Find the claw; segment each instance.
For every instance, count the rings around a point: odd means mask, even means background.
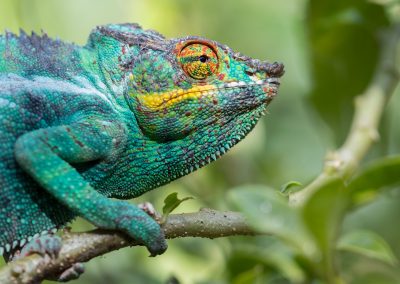
[[[84,273],[84,266],[83,264],[78,262],[78,263],[73,264],[70,268],[67,269],[59,275],[57,281],[62,282],[66,282],[71,280],[78,279],[80,275]]]
[[[153,204],[149,202],[146,202],[138,204],[138,207],[141,209],[151,217],[157,221],[160,217],[159,213],[156,211]]]
[[[161,234],[160,238],[159,238],[151,243],[150,245],[147,245],[147,247],[150,253],[150,257],[154,257],[162,254],[167,250],[168,246],[164,236],[164,234]]]
[[[57,258],[62,246],[62,242],[60,237],[51,234],[49,235],[44,235],[33,239],[22,247],[21,251],[17,254],[13,255],[12,260],[20,259],[32,254],[37,253],[43,256],[47,255],[53,259]],[[76,279],[84,272],[84,267],[82,263],[74,263],[71,267],[67,269],[59,275],[55,277],[55,280],[62,282],[66,282],[71,280]]]

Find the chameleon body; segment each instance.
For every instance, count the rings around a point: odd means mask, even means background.
[[[121,230],[145,244],[153,255],[162,253],[166,248],[164,236],[158,224],[139,208],[122,200],[135,197],[187,174],[215,160],[243,138],[254,126],[277,91],[280,77],[283,73],[283,65],[256,60],[234,52],[227,46],[199,37],[168,39],[154,31],[144,30],[134,24],[100,26],[93,30],[86,45],[80,46],[49,38],[45,33],[28,35],[21,31],[19,36],[8,32],[0,37],[0,253],[9,252],[24,246],[32,238],[61,227],[78,215],[102,228]]]

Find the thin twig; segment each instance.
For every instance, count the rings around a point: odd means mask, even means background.
[[[388,100],[398,84],[400,78],[398,69],[396,66],[396,56],[398,52],[398,45],[400,34],[400,24],[396,24],[383,34],[381,45],[381,55],[375,75],[369,86],[364,93],[355,99],[355,111],[351,129],[343,145],[335,151],[327,155],[322,173],[313,181],[301,191],[293,193],[290,197],[290,204],[296,206],[302,205],[314,192],[334,179],[339,178],[345,179],[351,175],[356,169],[374,142],[379,139],[378,127],[385,107]]]
[[[0,270],[0,283],[4,284],[29,283],[39,283],[44,279],[53,277],[62,273],[65,269],[78,262],[86,262],[93,258],[124,247],[141,245],[123,234],[117,232],[102,230],[98,229],[87,233],[66,233],[63,237],[63,246],[57,258],[51,260],[48,256],[42,257],[35,254],[9,264]],[[248,224],[245,219],[240,213],[234,212],[222,212],[209,209],[203,209],[196,213],[174,214],[169,216],[167,222],[163,225],[163,229],[167,238],[192,237],[214,238],[239,235],[255,235],[256,233]]]

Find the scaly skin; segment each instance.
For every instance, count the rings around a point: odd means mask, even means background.
[[[246,57],[217,42],[197,37],[166,39],[156,32],[143,30],[138,25],[125,24],[98,27],[91,33],[88,43],[82,47],[34,34],[29,36],[22,32],[19,36],[8,33],[0,37],[0,251],[17,249],[33,236],[61,227],[76,216],[80,216],[102,228],[121,230],[145,244],[153,256],[167,249],[164,237],[157,223],[137,207],[124,201],[112,200],[108,197],[123,199],[135,197],[187,174],[215,160],[243,138],[254,126],[277,91],[280,77],[283,73],[283,65],[278,63],[271,64]]]

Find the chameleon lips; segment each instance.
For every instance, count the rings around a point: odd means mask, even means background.
[[[211,95],[222,89],[242,89],[249,88],[253,86],[262,86],[263,92],[267,95],[266,98],[268,101],[276,95],[278,86],[280,85],[279,78],[266,78],[268,79],[254,81],[250,83],[242,81],[232,82],[227,83],[219,85],[213,85],[213,84],[197,86],[189,89],[180,89],[167,92],[159,93],[155,93],[143,95],[136,95],[138,100],[142,103],[142,105],[149,109],[155,110],[159,110],[165,108],[170,107],[184,100],[191,99],[199,98],[207,95]]]
[[[247,89],[253,87],[257,87],[257,86],[261,87],[262,92],[258,95],[257,96],[265,103],[267,103],[271,101],[271,99],[277,95],[278,88],[280,84],[280,82],[279,78],[274,78],[269,78],[256,80],[250,83],[238,82],[231,82],[226,84],[226,88],[240,88]]]
[[[228,87],[236,87],[240,86],[243,87],[251,85],[262,85],[269,84],[277,86],[281,85],[280,84],[280,80],[279,78],[271,77],[270,78],[255,80],[249,83],[248,82],[240,81],[230,82],[225,85]]]
[[[257,80],[250,83],[242,82],[231,82],[224,85],[224,88],[249,88],[253,86],[261,86],[264,92],[268,97],[277,95],[276,94],[279,86],[280,85],[279,78],[266,78],[268,79],[261,80]]]

